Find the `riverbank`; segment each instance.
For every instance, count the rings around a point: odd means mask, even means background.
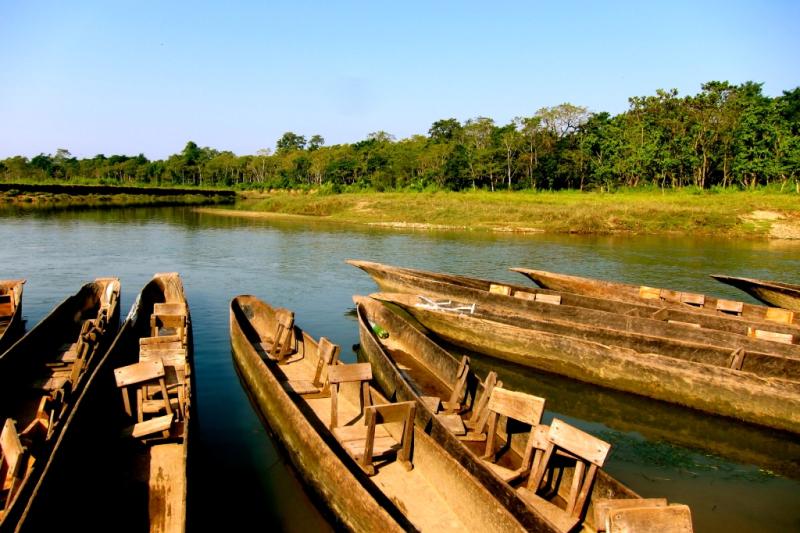
[[[342,222],[405,229],[537,233],[541,232],[591,234],[689,234],[755,239],[800,239],[800,197],[795,194],[755,191],[718,192],[656,191],[629,191],[617,193],[583,193],[575,191],[530,193],[520,192],[352,193],[332,195],[294,191],[245,194],[240,195],[233,209],[208,210],[220,215],[262,217],[304,216]]]
[[[82,208],[127,207],[179,205],[201,206],[206,205],[233,204],[236,197],[235,193],[229,190],[141,187],[117,187],[97,185],[25,184],[0,184],[0,207],[4,206],[22,209],[59,209]]]

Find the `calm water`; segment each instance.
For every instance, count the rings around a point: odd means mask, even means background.
[[[325,335],[343,347],[343,358],[354,360],[351,347],[359,341],[356,324],[350,313],[352,295],[376,290],[368,276],[344,263],[345,258],[361,258],[394,264],[527,283],[520,275],[505,271],[509,266],[522,266],[701,291],[739,299],[748,298],[708,277],[717,272],[800,283],[800,243],[776,244],[676,238],[628,238],[419,233],[355,229],[347,226],[225,218],[184,209],[160,208],[25,214],[0,212],[0,278],[27,277],[23,312],[31,325],[61,300],[93,277],[113,275],[121,278],[124,311],[154,272],[179,271],[183,276],[194,323],[198,421],[190,483],[190,529],[203,530],[216,526],[303,531],[330,529],[325,517],[309,499],[280,451],[275,447],[241,387],[232,364],[228,334],[228,303],[233,296],[247,292],[295,311],[298,323],[315,337]],[[501,366],[501,378],[514,388],[534,392],[548,398],[548,419],[555,413],[614,444],[606,469],[644,496],[660,496],[691,505],[697,531],[800,531],[800,439],[724,420],[482,359],[477,366]]]

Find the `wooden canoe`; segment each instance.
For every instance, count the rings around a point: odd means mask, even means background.
[[[291,354],[286,364],[279,364],[268,358],[269,347],[273,344],[278,322],[277,315],[291,312],[274,308],[252,296],[238,296],[232,300],[230,321],[232,352],[244,386],[282,445],[304,481],[329,508],[341,528],[357,531],[450,530],[491,531],[523,531],[523,527],[481,484],[419,428],[413,429],[413,470],[407,471],[395,459],[380,465],[375,475],[368,477],[330,430],[331,418],[331,395],[317,394],[310,397],[298,393],[295,384],[313,381],[320,358],[320,343],[298,328],[292,325]],[[364,421],[359,417],[359,388],[342,386],[337,403],[340,420],[353,420],[345,426],[354,428]],[[370,386],[365,393],[376,404],[387,404],[386,400]]]
[[[102,530],[168,532],[184,532],[186,527],[187,458],[193,409],[192,394],[192,340],[191,321],[182,283],[178,273],[157,274],[142,289],[114,340],[89,378],[66,423],[43,475],[21,519],[17,531],[98,531]],[[139,389],[143,395],[142,409],[135,403],[135,416],[126,414],[118,378],[119,369],[143,363],[164,369],[172,415],[163,415],[157,410],[166,408],[157,379]],[[178,316],[180,326],[166,325],[168,316]],[[157,346],[163,353],[153,353],[152,346]],[[158,426],[155,431],[139,424]],[[151,398],[152,389],[159,390],[158,394]],[[139,411],[144,421],[137,423]]]
[[[0,422],[12,421],[7,431],[14,441],[25,448],[18,480],[10,491],[4,493],[4,508],[0,529],[6,531],[14,528],[44,470],[59,437],[89,376],[117,333],[119,322],[119,308],[120,282],[115,278],[100,278],[82,287],[76,294],[68,297],[0,357]]]
[[[793,325],[800,325],[800,316],[792,311],[718,298],[704,294],[629,284],[522,268],[512,268],[511,270],[521,273],[543,287],[554,290],[589,295],[600,298],[641,303],[654,301],[662,305],[716,315],[733,314],[750,320],[769,321]]]
[[[749,294],[755,298],[769,305],[786,309],[800,313],[800,285],[786,283],[774,281],[768,281],[749,278],[737,277],[722,275],[712,275],[713,278],[721,282],[735,287]]]
[[[436,413],[429,398],[450,399],[462,368],[458,360],[406,320],[373,298],[354,296],[359,324],[361,352],[375,369],[374,374],[384,393],[398,400],[414,400],[417,404],[417,422],[420,427],[427,428],[431,436],[463,465],[512,512],[533,530],[548,530],[536,526],[536,520],[529,515],[542,512],[528,504],[520,497],[515,487],[523,484],[521,479],[513,486],[505,481],[480,458],[485,448],[485,442],[468,442],[458,438],[457,433],[462,433],[458,423],[455,432],[451,429],[453,416],[458,416],[465,422],[479,419],[479,406],[485,391],[483,384],[472,371],[467,369],[468,375],[465,385],[465,407],[455,415]],[[593,502],[603,499],[639,499],[639,495],[600,469],[589,497],[582,530],[595,531]],[[514,435],[511,443],[514,453],[514,461],[522,461],[527,433]],[[560,483],[558,498],[566,499],[570,483]],[[565,479],[571,479],[573,472],[566,468]],[[508,439],[504,431],[499,438]],[[380,330],[384,338],[375,333]]]
[[[402,286],[403,292],[435,299],[449,299],[479,304],[484,311],[491,310],[494,314],[519,317],[519,323],[536,330],[677,358],[720,366],[732,366],[761,376],[800,380],[800,345],[746,336],[718,330],[699,327],[697,323],[678,323],[642,317],[633,317],[590,308],[565,305],[558,299],[535,300],[528,297],[529,293],[505,284],[491,284],[491,288],[474,288],[475,280],[470,284],[450,282],[442,275],[434,276],[401,272],[397,268],[368,266],[370,274],[380,281],[379,286]],[[760,330],[755,333],[783,336],[790,342],[800,341],[800,331],[797,336]]]
[[[20,279],[16,280],[0,280],[0,354],[3,354],[19,337],[23,333],[22,320],[22,305],[23,287],[25,280]]]
[[[460,311],[457,303],[449,309],[423,302],[411,295],[379,293],[372,297],[400,306],[432,332],[451,343],[482,353],[534,368],[607,387],[653,398],[778,429],[800,433],[800,382],[760,376],[744,371],[656,354],[638,352],[633,350],[532,329],[518,316],[504,316],[478,306],[462,306],[474,312]]]
[[[467,300],[477,297],[475,291],[510,296],[540,305],[525,304],[521,307],[543,310],[548,308],[546,303],[557,303],[570,313],[584,314],[579,309],[587,309],[624,316],[624,320],[646,319],[676,326],[688,326],[701,329],[702,335],[714,331],[753,337],[760,334],[761,340],[779,339],[783,342],[800,343],[800,327],[780,322],[745,319],[735,315],[701,313],[670,306],[660,301],[646,300],[641,303],[620,301],[503,282],[394,266],[367,261],[347,260],[348,263],[361,269],[370,275],[382,292],[401,292],[415,295],[425,294],[439,298],[451,298],[459,300]],[[683,336],[676,331],[685,332],[685,328],[681,328],[663,336]],[[604,323],[614,319],[607,314],[600,314]],[[762,346],[757,351],[770,351]]]

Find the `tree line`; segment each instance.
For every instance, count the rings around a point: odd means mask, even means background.
[[[101,155],[77,160],[65,148],[29,159],[20,155],[0,161],[0,178],[8,182],[38,180],[130,185],[134,184],[258,188],[310,188],[334,191],[361,188],[377,190],[471,189],[557,190],[561,189],[610,190],[620,187],[656,186],[662,188],[693,186],[703,189],[717,186],[747,188],[777,183],[800,190],[800,87],[773,98],[762,94],[762,84],[747,82],[740,85],[714,81],[704,84],[698,94],[680,97],[677,90],[657,90],[655,95],[629,98],[629,109],[615,116],[567,103],[539,109],[532,117],[518,117],[503,126],[482,115],[462,122],[451,117],[434,122],[426,134],[398,140],[382,130],[358,142],[328,146],[319,134],[308,138],[290,131],[277,140],[275,150],[260,150],[257,154],[241,156],[188,142],[182,152],[161,160],[148,160],[145,156]]]

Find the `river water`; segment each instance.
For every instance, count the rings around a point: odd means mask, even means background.
[[[248,293],[295,311],[297,324],[315,337],[324,335],[341,345],[343,360],[356,360],[352,348],[359,340],[351,296],[376,290],[369,276],[343,262],[349,257],[522,283],[529,283],[506,268],[520,266],[711,293],[730,298],[750,300],[732,288],[713,281],[707,274],[719,273],[798,282],[800,243],[737,242],[728,240],[658,237],[515,236],[480,233],[417,233],[301,221],[230,218],[179,208],[0,213],[0,278],[27,277],[23,309],[30,327],[57,303],[96,276],[120,277],[124,312],[154,272],[180,271],[188,296],[194,327],[198,431],[193,437],[193,459],[190,465],[189,526],[194,531],[211,528],[310,531],[331,529],[325,515],[307,495],[281,450],[277,449],[240,385],[230,354],[228,308],[232,296]],[[478,357],[477,368],[498,368],[507,386],[547,397],[548,418],[555,414],[613,443],[606,470],[644,496],[660,496],[691,505],[696,531],[800,531],[800,438],[622,394]]]

